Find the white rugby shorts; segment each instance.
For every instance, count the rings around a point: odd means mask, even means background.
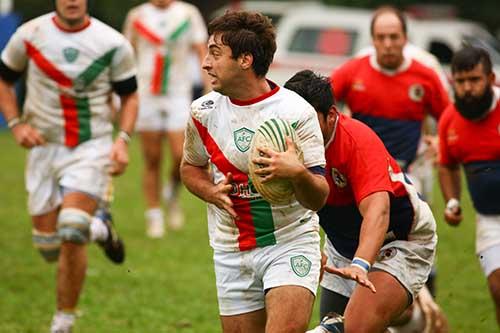
[[[139,102],[139,109],[137,121],[135,127],[136,131],[157,131],[161,132],[170,131],[182,131],[185,129],[190,113],[190,105],[193,99],[188,95],[183,95],[169,96],[171,95],[160,96],[142,95]]]
[[[412,231],[409,236],[409,240],[395,240],[383,246],[376,261],[372,266],[371,270],[380,270],[386,272],[395,277],[414,299],[427,280],[433,264],[437,242],[437,236],[435,232],[435,221],[429,206],[421,200],[419,220],[420,227],[418,231]],[[349,298],[353,292],[357,283],[352,280],[348,280],[325,271],[321,284],[322,287],[342,295]],[[324,248],[326,254],[328,258],[327,265],[339,268],[347,267],[351,264],[351,260],[338,253],[331,242],[327,238]]]
[[[291,285],[304,287],[316,295],[319,278],[321,254],[320,249],[320,238],[318,233],[312,231],[299,236],[292,241],[241,252],[230,252],[214,251],[214,263],[220,315],[227,316],[247,313],[265,308],[265,292],[275,287]]]
[[[476,233],[476,252],[481,266],[486,277],[490,275],[495,270],[500,268],[500,215],[484,215],[477,213],[476,220],[477,218]]]
[[[61,144],[49,143],[43,146],[37,146],[31,149],[27,157],[27,163],[25,175],[26,188],[28,192],[28,208],[30,215],[34,216],[44,214],[53,210],[61,205],[63,197],[63,188],[86,193],[99,199],[105,199],[111,179],[109,172],[110,161],[109,156],[112,144],[111,135],[87,141],[73,148],[69,148]]]

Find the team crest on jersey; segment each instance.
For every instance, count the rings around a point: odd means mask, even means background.
[[[233,132],[233,135],[235,144],[239,151],[244,152],[246,152],[250,147],[251,142],[255,132],[245,127],[243,127]]]
[[[300,277],[304,277],[308,275],[310,271],[312,265],[310,259],[309,261],[306,257],[302,255],[298,255],[298,256],[291,257],[290,261],[292,269],[296,275]]]
[[[343,188],[347,186],[347,180],[345,176],[339,172],[336,168],[332,168],[331,173],[332,178],[334,182],[338,188]]]
[[[71,63],[75,61],[78,57],[79,53],[79,50],[72,47],[67,47],[69,48],[64,48],[63,51],[64,58],[65,58],[67,62]]]
[[[417,102],[421,102],[425,94],[424,89],[422,85],[417,83],[410,86],[408,91],[409,97],[412,101]]]
[[[364,84],[362,80],[358,79],[354,81],[352,85],[352,89],[355,91],[365,91],[366,89]]]

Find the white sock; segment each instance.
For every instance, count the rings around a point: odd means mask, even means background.
[[[99,218],[95,216],[94,216],[90,225],[90,238],[92,242],[99,241],[104,241],[108,238],[109,234],[108,229],[103,221]]]
[[[145,215],[146,219],[149,220],[159,220],[163,221],[164,217],[163,216],[163,212],[161,208],[159,207],[154,207],[156,208],[151,208],[146,210]]]

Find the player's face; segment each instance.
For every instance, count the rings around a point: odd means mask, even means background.
[[[212,89],[227,96],[231,96],[231,91],[241,84],[242,76],[241,78],[242,71],[240,67],[238,59],[232,59],[232,49],[222,43],[220,35],[211,35],[208,42],[208,52],[202,64],[202,68],[207,72]]]
[[[165,8],[171,4],[174,0],[150,0],[151,3],[156,6],[161,8]]]
[[[62,20],[67,24],[71,26],[77,25],[81,24],[85,20],[87,13],[87,0],[56,0],[56,8],[57,14],[61,20]]]
[[[491,87],[494,82],[494,74],[485,74],[482,63],[478,63],[472,70],[468,71],[464,71],[453,73],[452,77],[453,79],[453,86],[456,96],[467,100],[470,99],[470,100],[475,99],[482,97],[485,93],[487,89],[491,89]]]
[[[330,139],[334,129],[335,125],[335,121],[337,117],[337,112],[335,108],[336,107],[331,107],[328,114],[326,116],[321,112],[317,112],[317,115],[321,131],[323,136],[324,142],[325,145]]]
[[[397,69],[403,61],[403,48],[407,41],[406,35],[404,34],[402,26],[397,16],[393,13],[387,12],[389,13],[383,13],[378,16],[373,27],[373,34],[372,38],[374,47],[376,51],[377,62],[382,67],[388,69]]]

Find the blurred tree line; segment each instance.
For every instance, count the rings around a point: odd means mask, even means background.
[[[428,4],[449,5],[453,6],[456,10],[456,14],[460,17],[475,20],[484,24],[493,32],[500,30],[500,21],[498,18],[498,12],[499,4],[498,0],[483,0],[479,1],[461,0],[349,0],[321,0],[326,4],[356,7],[374,8],[382,4],[393,4],[401,8],[405,8],[417,4]],[[134,6],[144,2],[140,0],[89,0],[91,4],[91,14],[119,30],[120,30],[127,11]],[[16,11],[22,15],[24,21],[50,11],[54,9],[53,0],[14,0],[14,7]],[[196,5],[202,12],[206,19],[210,18],[210,13],[215,9],[221,6],[233,2],[235,3],[239,0],[184,0]]]

